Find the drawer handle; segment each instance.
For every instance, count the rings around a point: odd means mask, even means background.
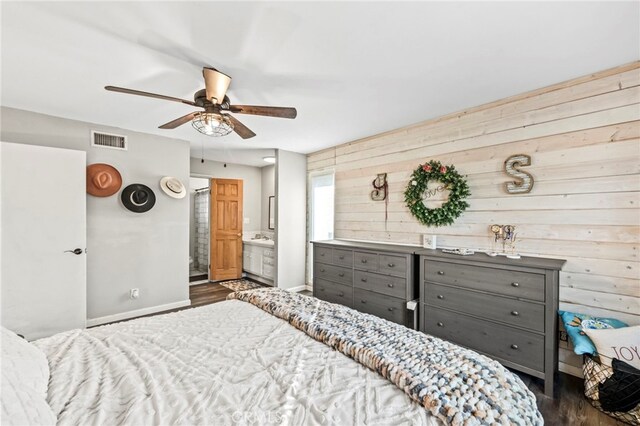
[[[361,263],[367,263],[367,259],[361,259]]]
[[[510,349],[517,350],[519,349],[518,345],[514,344],[512,344],[511,347],[512,348]]]
[[[394,308],[390,307],[389,309],[388,307],[388,311],[393,312]]]
[[[437,298],[441,300],[445,298],[444,297],[443,295],[438,295]]]
[[[361,278],[362,283],[363,282],[367,282],[367,278]]]
[[[366,301],[365,300],[361,300],[361,303],[366,304]]]
[[[342,260],[344,259],[344,256],[339,256],[339,259]]]
[[[395,265],[396,264],[390,263],[388,263],[388,267],[394,267]]]
[[[445,274],[444,271],[438,271],[437,274],[440,275],[444,275]]]
[[[324,288],[320,288],[319,290],[324,292],[326,290]]]
[[[388,284],[389,289],[390,288],[393,288],[394,286],[394,284]]]
[[[342,293],[341,291],[338,295],[339,297],[343,297],[344,295],[343,291]]]
[[[439,327],[444,327],[444,324],[442,322],[438,322],[437,325]]]
[[[512,286],[517,288],[517,286],[518,288],[520,284],[517,282],[512,282],[511,284]]]
[[[344,277],[345,274],[341,272],[342,273],[337,274],[340,276],[338,277]]]
[[[325,256],[325,253],[320,253],[320,256],[323,257]]]
[[[519,316],[520,315],[518,311],[511,311],[511,315],[515,316]]]
[[[320,269],[321,272],[325,272],[325,269],[323,268]]]

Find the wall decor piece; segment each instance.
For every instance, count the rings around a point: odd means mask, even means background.
[[[370,194],[372,201],[385,201],[385,230],[387,229],[388,211],[388,190],[387,173],[379,173],[376,177],[372,182],[374,189]]]
[[[108,197],[118,192],[122,185],[122,178],[118,170],[109,164],[98,163],[87,166],[86,171],[86,179],[87,193],[97,197]]]
[[[160,181],[160,187],[164,193],[173,198],[180,199],[184,198],[187,192],[185,187],[179,179],[173,177],[165,176]]]
[[[388,194],[388,190],[387,175],[386,173],[381,173],[372,181],[372,185],[374,188],[370,195],[373,201],[382,201],[386,199]]]
[[[149,211],[155,204],[156,198],[154,192],[148,186],[141,184],[132,184],[124,188],[121,195],[121,200],[124,206],[129,210],[136,213],[143,213]]]
[[[456,171],[454,165],[444,166],[439,161],[431,160],[414,170],[405,191],[405,202],[411,213],[423,224],[429,226],[440,226],[452,224],[469,205],[464,199],[471,194],[465,178]],[[426,200],[446,191],[448,192],[448,198],[440,207],[430,208],[425,205]],[[430,187],[429,182],[437,183],[435,187]]]
[[[517,180],[505,183],[505,188],[508,194],[519,194],[528,193],[532,190],[534,183],[534,179],[532,175],[519,169],[519,167],[531,165],[531,156],[524,154],[516,154],[507,158],[504,163],[504,171],[510,176]]]

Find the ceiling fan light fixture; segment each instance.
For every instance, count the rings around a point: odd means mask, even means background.
[[[210,136],[218,137],[227,135],[232,132],[234,127],[229,118],[222,114],[207,112],[202,112],[195,115],[192,121],[192,126],[201,133]]]

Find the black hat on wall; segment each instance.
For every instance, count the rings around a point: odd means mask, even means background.
[[[149,211],[154,206],[156,199],[154,192],[147,186],[142,184],[131,184],[122,190],[121,198],[123,205],[130,211],[138,213],[143,213]]]

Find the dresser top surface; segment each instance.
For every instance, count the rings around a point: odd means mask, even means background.
[[[414,254],[421,248],[416,246],[399,245],[393,244],[368,242],[334,239],[335,240],[312,241],[313,244],[327,245],[338,248],[351,249],[362,249],[366,250],[390,252],[408,254]]]
[[[482,263],[492,265],[500,265],[538,268],[552,270],[560,270],[566,261],[563,259],[555,259],[539,257],[531,257],[523,256],[518,259],[510,259],[503,255],[499,255],[494,257],[490,256],[483,252],[477,252],[472,255],[463,256],[449,253],[445,253],[438,249],[436,250],[417,248],[415,254],[434,260],[452,260],[473,263]]]

